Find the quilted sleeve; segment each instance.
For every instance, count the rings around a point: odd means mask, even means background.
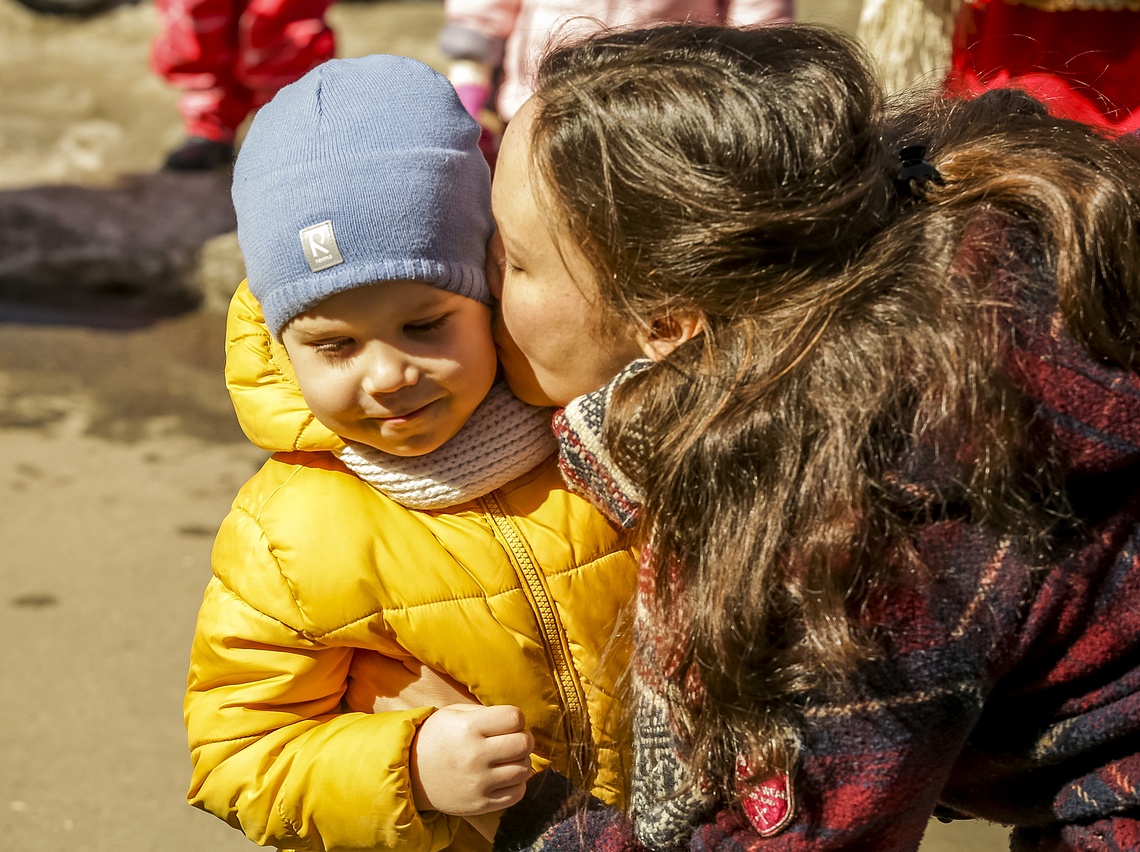
[[[440,850],[450,844],[461,820],[440,815],[420,816],[413,804],[407,758],[418,727],[434,708],[372,714],[339,712],[353,649],[322,645],[307,635],[300,619],[290,626],[290,592],[253,522],[236,510],[223,526],[214,562],[241,556],[242,588],[261,604],[256,608],[215,577],[208,585],[196,625],[184,711],[193,763],[189,802],[213,813],[261,844],[322,850],[339,848]]]

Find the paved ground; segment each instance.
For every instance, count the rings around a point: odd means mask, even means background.
[[[226,183],[210,178],[171,182],[153,174],[180,134],[172,94],[146,70],[146,48],[156,25],[150,5],[124,5],[87,22],[37,17],[9,0],[0,0],[0,211],[26,211],[0,219],[0,275],[13,264],[29,211],[60,204],[98,235],[130,211],[160,227],[179,215],[196,220],[205,240],[195,266],[205,302],[189,311],[174,297],[157,300],[113,283],[69,302],[47,292],[37,305],[0,303],[0,771],[0,849],[16,852],[177,852],[252,849],[237,832],[183,804],[188,765],[180,712],[187,650],[198,600],[207,579],[209,544],[235,490],[263,459],[239,434],[221,382],[222,303],[242,272],[226,217]],[[433,44],[441,13],[437,0],[393,0],[339,5],[332,12],[343,56],[388,51],[439,63]],[[1002,850],[1004,833],[982,826],[935,829],[922,852]],[[853,26],[852,0],[801,0],[802,16]],[[65,252],[74,235],[59,237],[58,252]]]

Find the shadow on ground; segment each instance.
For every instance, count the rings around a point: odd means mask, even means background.
[[[17,0],[21,5],[35,12],[42,14],[73,18],[87,18],[108,11],[117,6],[137,4],[140,0]]]
[[[237,227],[229,194],[230,174],[224,170],[210,173],[159,172],[126,176],[109,187],[68,185],[33,187],[0,193],[0,255],[5,261],[0,271],[0,322],[75,325],[103,328],[136,328],[198,308],[203,298],[196,273],[199,252],[206,242]]]

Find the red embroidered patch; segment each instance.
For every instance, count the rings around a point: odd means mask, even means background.
[[[789,777],[785,774],[779,774],[756,783],[741,784],[741,805],[748,820],[761,837],[771,837],[781,832],[790,822],[794,813],[794,796]],[[738,772],[740,776],[747,777],[747,764],[742,755],[738,760]]]

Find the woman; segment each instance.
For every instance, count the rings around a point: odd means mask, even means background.
[[[509,126],[500,155],[493,200],[504,248],[498,345],[511,387],[529,403],[568,405],[557,421],[566,478],[639,536],[642,551],[633,814],[591,810],[546,773],[502,822],[497,849],[915,849],[931,814],[979,817],[1012,825],[1014,849],[1140,849],[1140,239],[1140,154],[1134,141],[1108,141],[1082,125],[1053,118],[1025,94],[998,91],[971,102],[924,102],[888,110],[867,60],[844,35],[795,25],[748,30],[672,27],[596,37],[552,53],[540,68],[536,94]]]

